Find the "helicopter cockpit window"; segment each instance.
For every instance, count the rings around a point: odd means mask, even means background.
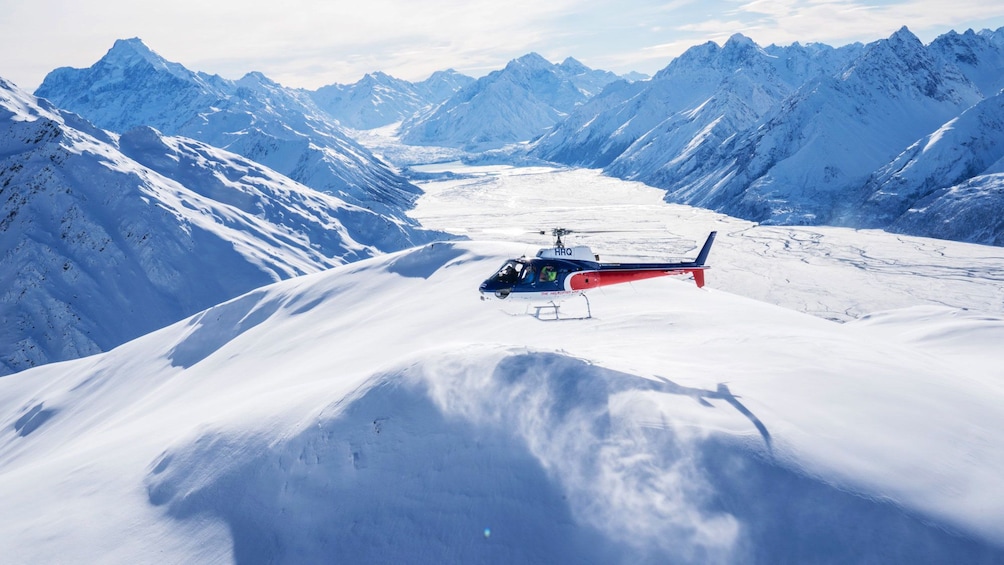
[[[503,283],[512,284],[516,283],[519,279],[525,265],[516,261],[507,261],[500,269],[493,278],[498,281]]]

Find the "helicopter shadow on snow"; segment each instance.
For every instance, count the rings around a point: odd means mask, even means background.
[[[709,390],[679,385],[664,377],[656,376],[657,381],[647,381],[648,384],[639,388],[647,387],[652,390],[666,393],[689,396],[698,401],[703,406],[714,407],[707,399],[724,400],[750,421],[759,433],[768,451],[772,451],[772,437],[766,426],[757,416],[738,400],[738,397],[733,394],[726,383],[719,383],[716,390]]]
[[[773,445],[771,433],[763,422],[732,393],[727,384],[720,382],[715,390],[680,385],[665,377],[655,375],[650,379],[609,369],[602,369],[587,363],[582,370],[593,370],[607,377],[601,380],[608,389],[607,394],[629,390],[640,391],[650,390],[654,392],[691,397],[702,406],[709,408],[716,408],[709,400],[722,400],[730,405],[751,422],[760,435],[768,452],[772,452]],[[549,359],[548,355],[535,355],[536,362],[541,363],[540,359]],[[576,395],[577,399],[582,400],[581,395]],[[553,357],[560,360],[560,354]]]

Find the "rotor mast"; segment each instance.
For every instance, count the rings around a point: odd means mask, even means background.
[[[551,233],[555,238],[555,242],[554,247],[561,249],[566,248],[562,240],[562,236],[567,235],[573,233],[573,231],[569,229],[561,228],[552,228]],[[546,231],[542,230],[540,232],[541,236],[542,235],[546,234]]]

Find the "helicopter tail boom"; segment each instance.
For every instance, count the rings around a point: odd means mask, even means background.
[[[706,262],[717,233],[713,230],[709,235],[695,260],[691,262],[686,261],[674,263],[637,263],[633,264],[613,263],[600,264],[598,270],[590,270],[576,273],[569,277],[566,289],[576,291],[663,276],[682,275],[692,275],[697,286],[701,289],[705,283]]]
[[[638,281],[656,277],[691,274],[699,288],[703,287],[705,282],[704,272],[707,267],[703,266],[691,265],[681,268],[668,265],[655,265],[648,267],[632,266],[628,268],[606,268],[596,271],[588,271],[576,273],[569,277],[567,290],[577,291],[586,290],[603,286]]]

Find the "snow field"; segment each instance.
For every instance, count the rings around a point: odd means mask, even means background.
[[[991,375],[976,366],[960,385],[947,369],[964,364],[938,362],[901,338],[883,337],[880,329],[841,325],[679,280],[654,280],[608,289],[594,297],[592,320],[548,322],[508,314],[476,299],[475,284],[522,245],[456,242],[435,244],[271,285],[99,356],[26,371],[0,380],[1,413],[23,418],[37,405],[51,412],[38,425],[3,425],[0,492],[10,511],[0,527],[21,561],[55,560],[72,552],[85,560],[131,560],[277,562],[319,561],[647,562],[822,561],[874,560],[991,562],[998,559],[1002,505],[991,470],[1004,464],[1004,447],[993,437],[965,431],[1000,429],[1000,389],[986,384]],[[952,311],[926,312],[931,335],[959,321]],[[102,508],[116,509],[100,520],[84,518]]]

